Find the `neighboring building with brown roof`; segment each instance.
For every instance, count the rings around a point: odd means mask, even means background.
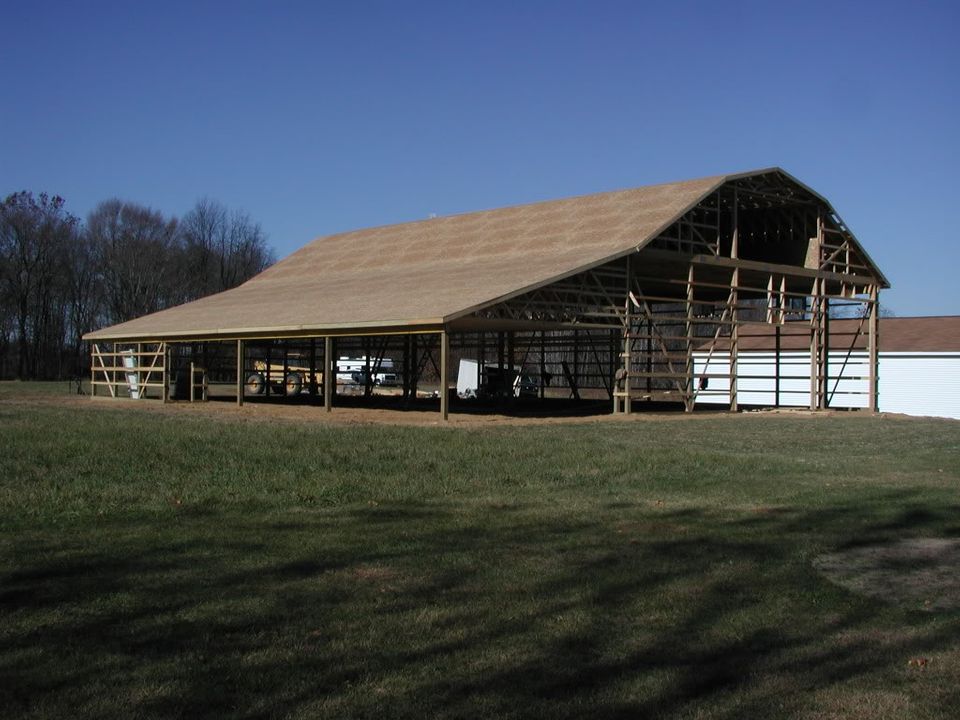
[[[922,416],[936,416],[960,419],[960,316],[884,317],[879,335],[878,406],[880,411]],[[738,341],[739,394],[742,405],[807,407],[811,374],[810,355],[811,327],[808,321],[793,321],[780,326],[765,324],[744,324]],[[834,408],[865,407],[867,347],[867,338],[862,332],[863,319],[832,319],[830,323],[829,361],[827,365],[829,406]],[[701,376],[718,375],[729,369],[729,339],[716,341],[712,356],[704,342],[695,353],[696,373]],[[708,381],[698,401],[705,404],[725,404],[729,402],[729,384],[717,377],[716,382]]]

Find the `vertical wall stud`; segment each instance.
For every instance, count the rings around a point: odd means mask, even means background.
[[[238,407],[242,407],[244,403],[244,357],[243,340],[238,339],[236,345],[237,360],[236,377],[236,395]]]
[[[440,332],[440,406],[441,416],[444,421],[448,420],[449,412],[449,394],[448,390],[449,382],[448,372],[449,358],[449,333],[445,330]]]
[[[738,306],[739,300],[738,289],[740,282],[740,268],[735,268],[732,273],[730,299],[730,316],[731,322],[729,364],[729,396],[730,400],[729,411],[738,413],[738,353],[739,331],[739,319]]]
[[[325,412],[331,412],[333,403],[333,395],[336,382],[336,377],[333,359],[333,338],[327,335],[324,339],[324,350],[322,380]]]
[[[878,364],[879,354],[878,350],[879,334],[879,292],[876,285],[872,285],[870,289],[868,339],[869,370],[868,405],[869,410],[874,413],[879,411],[878,396]]]

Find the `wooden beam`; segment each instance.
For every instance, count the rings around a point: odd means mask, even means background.
[[[819,340],[820,304],[819,293],[820,283],[819,279],[814,279],[810,302],[810,343],[809,352],[810,374],[810,386],[809,409],[814,410],[818,409],[819,403],[818,398],[820,365],[819,360]]]
[[[441,331],[440,337],[440,410],[442,419],[447,422],[449,415],[449,394],[448,390],[449,382],[448,372],[449,358],[449,333],[445,331]]]
[[[736,260],[739,256],[739,247],[738,249],[739,237],[738,208],[738,199],[737,188],[733,187],[732,225],[733,229],[731,243],[731,252],[730,257]]]
[[[91,385],[91,398],[96,397],[96,387],[95,380],[96,382],[95,359],[98,353],[98,347],[97,343],[91,343],[91,364],[90,368],[91,378],[90,377]]]
[[[731,327],[729,361],[729,395],[730,401],[729,408],[730,412],[738,412],[738,343],[739,337],[738,314],[738,296],[736,288],[739,283],[739,268],[735,268],[732,275],[730,296],[731,306],[731,317],[732,323]]]
[[[171,369],[171,358],[170,345],[167,342],[161,343],[164,360],[164,363],[162,375],[163,382],[162,399],[163,403],[169,402],[169,392]]]
[[[693,347],[694,303],[694,266],[691,262],[688,269],[688,277],[686,301],[685,335],[684,396],[684,406],[686,412],[692,412],[695,403],[693,375]]]
[[[624,414],[632,414],[632,402],[630,373],[632,369],[632,351],[633,341],[631,334],[633,320],[632,305],[634,301],[630,294],[631,278],[631,260],[628,256],[627,263],[626,284],[627,296],[624,303],[624,319],[622,361],[624,373],[622,381],[622,405]]]
[[[869,371],[868,406],[870,412],[875,413],[879,411],[878,398],[878,371],[879,313],[879,290],[875,284],[870,290],[870,297],[868,337]]]
[[[323,369],[322,379],[324,400],[324,407],[326,412],[331,412],[333,404],[333,395],[336,382],[336,376],[334,368],[333,355],[333,338],[327,335],[324,339],[324,346]]]
[[[687,260],[696,264],[730,268],[737,267],[747,271],[755,271],[764,275],[772,273],[789,277],[806,279],[823,278],[831,281],[863,286],[867,286],[877,282],[877,278],[853,274],[846,274],[825,271],[784,264],[713,256],[701,254],[695,255],[690,258],[684,258],[673,253],[658,250],[644,247],[640,253],[641,258],[657,261],[673,262],[675,264]]]
[[[238,407],[242,407],[244,403],[244,357],[243,340],[238,339],[236,343],[237,358],[236,381],[236,401]]]
[[[821,298],[820,354],[819,393],[819,409],[827,409],[829,405],[829,384],[830,320],[830,307],[829,298],[825,296]]]
[[[780,408],[781,378],[781,324],[775,325],[775,357],[774,380],[775,384],[774,397],[775,400],[774,407]]]

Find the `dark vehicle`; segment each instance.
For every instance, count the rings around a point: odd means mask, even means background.
[[[478,397],[496,398],[498,397],[535,398],[539,396],[540,385],[536,377],[528,373],[511,369],[488,366],[483,368],[482,381],[477,393]]]

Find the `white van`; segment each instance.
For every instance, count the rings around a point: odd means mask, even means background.
[[[364,377],[367,366],[367,356],[361,356],[355,358],[341,357],[337,360],[336,367],[337,382],[341,384],[365,384]],[[373,385],[392,386],[398,385],[398,380],[393,359],[385,357],[380,360],[379,370],[372,373]],[[376,365],[376,358],[370,358],[370,369],[374,369]]]

